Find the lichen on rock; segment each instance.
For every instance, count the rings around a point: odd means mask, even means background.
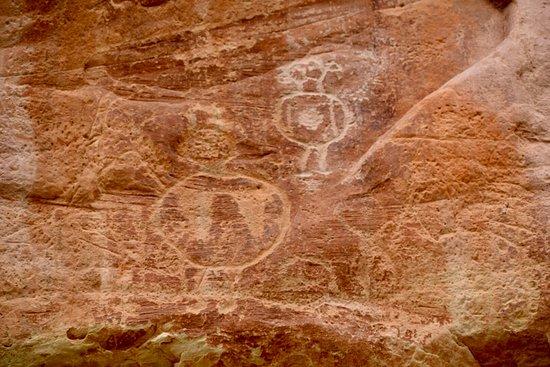
[[[36,366],[47,367],[78,366],[165,366],[169,367],[178,366],[194,366],[209,367],[215,365],[223,351],[220,347],[210,346],[205,338],[189,338],[185,334],[157,331],[154,325],[142,327],[103,326],[85,329],[70,328],[65,335],[40,335],[30,340],[7,347],[3,347],[0,351],[0,365],[16,367],[32,367]]]

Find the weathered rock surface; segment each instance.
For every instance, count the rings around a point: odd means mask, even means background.
[[[545,0],[490,1],[486,0],[7,0],[0,2],[0,366],[550,366],[550,238],[550,3]]]

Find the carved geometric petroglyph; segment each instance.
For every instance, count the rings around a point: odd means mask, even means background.
[[[336,97],[331,95],[316,93],[299,92],[288,95],[282,98],[279,106],[281,111],[279,127],[288,139],[297,142],[302,145],[319,147],[332,142],[340,136],[344,130],[345,126],[346,111],[342,102]]]
[[[320,124],[324,123],[324,116],[315,109],[309,108],[310,109],[305,109],[299,112],[297,119],[298,124],[311,131],[314,131],[318,129]]]
[[[177,153],[186,160],[193,162],[203,169],[208,170],[216,167],[223,170],[223,166],[233,157],[234,149],[234,143],[230,133],[233,128],[233,124],[221,118],[222,110],[214,105],[207,108],[203,106],[196,106],[185,114],[186,118],[189,122],[189,136],[185,138],[177,148]]]
[[[178,148],[178,152],[185,158],[198,164],[199,172],[179,182],[166,191],[155,206],[153,221],[161,236],[187,261],[197,267],[209,269],[241,270],[257,263],[267,256],[282,242],[289,227],[290,217],[290,206],[285,193],[270,183],[240,174],[234,174],[225,170],[225,163],[232,159],[233,147],[232,140],[226,124],[209,114],[204,120],[201,128],[195,127],[195,132]],[[191,115],[190,121],[198,123],[198,119]]]
[[[227,134],[220,130],[216,129],[210,127],[210,128],[197,129],[193,134],[193,138],[183,144],[179,149],[179,153],[186,158],[202,165],[208,162],[223,161],[230,157],[231,145],[227,138]]]
[[[285,195],[272,185],[253,178],[242,176],[221,176],[199,173],[170,188],[159,201],[153,216],[154,223],[162,233],[163,237],[188,261],[199,268],[240,269],[257,263],[271,252],[282,241],[289,226],[289,210]]]
[[[294,63],[280,72],[279,81],[283,84],[290,84],[299,90],[282,97],[277,106],[276,126],[283,136],[288,140],[298,144],[306,149],[300,160],[299,167],[302,176],[312,175],[307,170],[308,162],[313,153],[316,153],[316,168],[312,172],[324,174],[332,173],[326,167],[327,150],[329,146],[344,137],[352,120],[350,111],[339,97],[325,92],[324,82],[329,73],[341,73],[341,67],[335,63],[323,63],[314,59]]]

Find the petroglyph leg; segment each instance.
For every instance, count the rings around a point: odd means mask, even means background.
[[[298,162],[299,173],[298,176],[303,177],[311,176],[311,172],[308,169],[309,163],[311,158],[312,158],[314,151],[314,149],[310,147],[307,147]]]
[[[318,163],[318,171],[316,172],[323,174],[329,174],[332,172],[327,169],[327,161],[328,145],[323,145],[317,149]]]

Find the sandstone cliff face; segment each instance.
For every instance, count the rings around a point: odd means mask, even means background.
[[[0,366],[550,366],[549,249],[550,183],[550,6],[547,0],[490,1],[486,0],[5,0],[0,3]]]

